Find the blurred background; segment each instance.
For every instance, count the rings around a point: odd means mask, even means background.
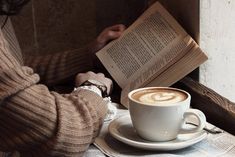
[[[12,18],[13,25],[16,26],[15,30],[23,52],[29,55],[36,55],[54,53],[67,50],[72,50],[84,46],[90,42],[106,27],[118,23],[122,23],[128,26],[155,0],[88,0],[39,0],[31,0],[29,4],[24,8],[19,16]],[[235,57],[233,39],[235,39],[235,2],[231,0],[173,0],[160,0],[161,2],[186,30],[199,44],[209,57],[209,60],[198,69],[193,72],[190,76],[229,99],[235,102],[235,81],[232,80],[235,78],[235,68],[234,70]]]

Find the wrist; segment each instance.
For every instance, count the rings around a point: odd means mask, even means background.
[[[73,89],[75,90],[79,90],[83,89],[88,90],[95,93],[101,97],[102,97],[102,91],[100,89],[93,85],[89,85],[89,86],[84,85],[76,88]]]
[[[102,97],[107,97],[108,96],[107,91],[107,86],[104,84],[96,80],[88,79],[88,80],[81,84],[81,86],[94,86],[100,90],[101,92]]]

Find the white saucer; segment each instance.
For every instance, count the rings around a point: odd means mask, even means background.
[[[162,150],[160,151],[174,150],[181,149],[192,145],[202,140],[207,136],[207,132],[203,130],[196,133],[184,134],[179,134],[175,140],[164,142],[154,142],[145,140],[139,137],[136,132],[132,125],[131,120],[129,115],[125,115],[114,120],[109,124],[109,131],[112,136],[118,140],[122,142],[132,146],[135,147],[148,150]],[[190,126],[187,127],[191,127],[191,124]]]

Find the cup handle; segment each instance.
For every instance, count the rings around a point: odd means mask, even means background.
[[[197,109],[189,109],[184,113],[183,118],[184,116],[182,126],[187,122],[187,118],[188,119],[191,117],[195,117],[199,123],[196,127],[197,128],[184,129],[183,127],[180,132],[183,133],[194,133],[202,130],[206,125],[206,118],[203,112]]]

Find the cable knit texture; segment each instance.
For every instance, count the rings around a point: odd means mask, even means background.
[[[89,145],[97,135],[101,126],[107,110],[106,102],[100,97],[97,94],[87,90],[83,90],[75,91],[70,94],[61,95],[55,92],[49,91],[45,85],[39,84],[40,78],[31,68],[22,65],[12,53],[7,42],[4,37],[2,31],[0,31],[0,150],[5,151],[19,151],[22,157],[34,156],[39,157],[62,156],[69,157],[82,156],[84,152],[88,149]],[[67,52],[62,54],[56,55],[56,57],[52,57],[41,59],[43,66],[47,65],[44,69],[40,71],[43,76],[45,81],[52,82],[55,78],[56,82],[63,79],[74,72],[72,72],[75,68],[79,68],[77,62],[81,61],[79,56],[85,56],[77,54],[78,52],[75,51],[71,53]],[[69,71],[66,70],[66,63],[69,63]],[[84,61],[86,57],[81,57]],[[87,69],[82,67],[81,67],[81,69]],[[86,63],[85,61],[81,63]]]

